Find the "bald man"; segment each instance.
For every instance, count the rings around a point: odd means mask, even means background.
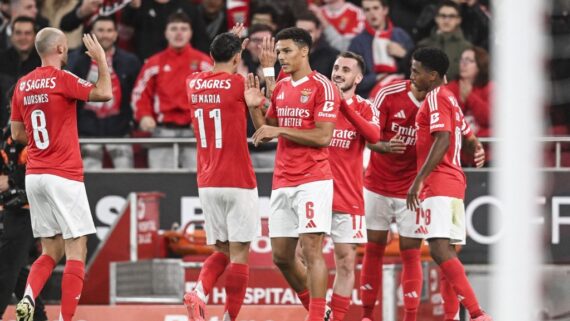
[[[93,35],[85,34],[83,40],[88,54],[97,64],[99,77],[95,85],[61,69],[66,64],[68,49],[66,36],[59,30],[54,28],[44,28],[36,36],[35,45],[43,65],[18,80],[12,100],[11,126],[13,139],[27,145],[28,159],[25,182],[34,237],[41,237],[42,255],[32,264],[23,298],[18,304],[16,310],[18,321],[32,321],[36,298],[50,276],[56,264],[65,254],[66,262],[62,280],[61,311],[61,321],[71,321],[76,309],[82,291],[87,247],[87,235],[96,233],[83,182],[83,170],[77,132],[76,101],[109,101],[112,97],[111,80],[104,50]]]

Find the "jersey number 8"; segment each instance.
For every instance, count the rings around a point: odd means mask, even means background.
[[[41,110],[34,110],[31,114],[31,122],[33,130],[33,137],[37,148],[43,150],[49,147],[49,137],[48,132],[46,126],[46,120],[44,112]]]

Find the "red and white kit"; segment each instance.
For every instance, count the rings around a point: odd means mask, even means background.
[[[412,94],[410,81],[400,81],[387,86],[380,90],[374,101],[374,107],[379,110],[380,116],[381,140],[388,141],[398,134],[403,140],[407,147],[403,154],[380,153],[372,152],[364,178],[367,228],[373,230],[388,231],[393,220],[397,223],[399,234],[408,237],[418,237],[415,233],[417,229],[415,218],[415,214],[406,208],[406,194],[417,173],[416,150],[416,133],[415,118],[421,104]]]
[[[247,137],[247,108],[244,97],[244,80],[241,75],[222,72],[201,72],[189,76],[186,82],[187,95],[190,106],[194,131],[197,139],[197,176],[200,200],[204,211],[206,222],[205,226],[208,243],[215,245],[216,241],[251,242],[260,232],[260,220],[256,180],[248,150]]]
[[[87,100],[93,87],[91,83],[79,78],[71,73],[48,66],[38,68],[20,79],[17,84],[13,95],[11,120],[24,123],[28,141],[28,157],[26,175],[27,196],[29,200],[34,237],[50,237],[61,233],[65,239],[96,233],[88,202],[83,181],[83,164],[81,158],[77,128],[76,100]]]
[[[329,148],[330,157],[329,158],[334,180],[333,215],[332,221],[331,236],[335,243],[366,243],[366,224],[364,216],[363,179],[362,175],[353,175],[363,171],[363,151],[366,145],[366,140],[357,127],[341,112],[338,119]],[[378,133],[379,114],[369,101],[355,94],[355,96],[341,103],[347,108],[355,112],[374,127],[371,129]]]
[[[361,8],[349,2],[346,2],[339,11],[332,11],[326,6],[322,6],[322,13],[328,21],[341,35],[350,36],[355,36],[364,30],[365,18]]]
[[[454,244],[464,244],[466,236],[464,207],[463,202],[466,185],[466,180],[461,165],[461,149],[463,136],[468,136],[472,134],[470,128],[465,121],[461,110],[456,98],[451,91],[443,87],[438,87],[427,94],[426,98],[421,106],[416,118],[416,122],[418,130],[417,137],[417,169],[421,168],[425,162],[427,158],[434,140],[432,134],[436,132],[450,132],[450,143],[449,148],[442,160],[424,181],[420,196],[422,201],[421,208],[417,213],[422,228],[419,234],[425,238],[449,238]]]
[[[332,174],[329,162],[329,155],[328,148],[312,147],[299,144],[279,136],[276,157],[271,200],[271,211],[269,219],[269,229],[271,237],[297,237],[302,233],[314,233],[321,232],[330,233],[333,190]],[[299,129],[314,129],[316,122],[336,122],[340,100],[337,92],[327,78],[314,70],[307,76],[295,81],[287,77],[277,83],[271,99],[272,103],[265,117],[277,119],[279,127],[283,127]]]

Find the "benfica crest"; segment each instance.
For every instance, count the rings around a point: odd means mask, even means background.
[[[300,102],[304,104],[305,103],[309,100],[309,96],[311,95],[311,90],[309,89],[303,89],[301,92]]]

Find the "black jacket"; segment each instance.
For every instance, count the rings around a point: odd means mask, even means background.
[[[122,95],[120,113],[116,115],[105,118],[98,118],[93,111],[84,109],[84,102],[78,102],[77,105],[78,128],[80,137],[122,137],[126,135],[130,132],[132,123],[132,110],[130,104],[130,99],[135,81],[141,67],[139,59],[133,54],[127,52],[119,48],[115,48],[115,52],[113,56],[112,66],[120,81]],[[86,55],[84,48],[79,48],[69,54],[67,69],[81,78],[86,79],[91,67],[91,58]]]
[[[317,71],[328,78],[330,78],[334,64],[339,53],[340,52],[330,46],[322,36],[317,42],[314,47],[309,56],[310,65],[312,70],[316,70]]]
[[[21,154],[25,147],[23,144],[17,143],[12,140],[10,126],[6,126],[1,132],[0,152],[2,156],[0,159],[0,174],[8,176],[9,188],[7,191],[0,193],[0,204],[6,209],[19,209],[28,204],[28,203],[25,191],[25,177],[26,167],[25,160],[22,159]]]

